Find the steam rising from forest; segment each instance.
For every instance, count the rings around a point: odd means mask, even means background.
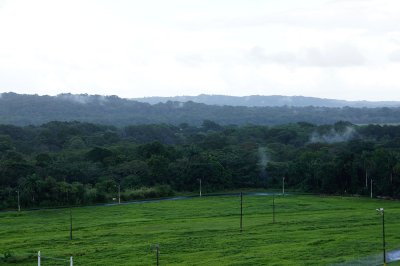
[[[78,94],[71,94],[67,93],[65,94],[61,94],[57,95],[57,98],[74,102],[82,104],[86,104],[96,102],[103,104],[107,102],[108,100],[106,96],[98,95],[92,95],[82,94],[76,95]]]
[[[259,164],[258,162],[260,169],[260,176],[262,181],[266,181],[268,177],[266,170],[267,163],[269,162],[269,158],[267,154],[267,149],[264,147],[260,147],[258,148]]]
[[[342,130],[336,130],[333,128],[328,131],[330,132],[324,133],[322,134],[317,132],[313,132],[310,138],[310,142],[313,143],[319,142],[328,143],[332,143],[343,142],[351,140],[355,138],[356,136],[356,132],[354,128],[349,126],[347,127],[346,127]]]

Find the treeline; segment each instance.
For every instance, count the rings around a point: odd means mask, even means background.
[[[183,124],[178,126],[162,124],[148,125],[136,125],[119,128],[111,126],[77,122],[52,122],[38,126],[24,126],[0,125],[0,208],[16,208],[18,192],[22,207],[47,206],[96,203],[117,200],[119,189],[123,200],[167,196],[177,192],[197,191],[200,178],[205,192],[244,188],[280,188],[283,176],[288,188],[305,192],[341,194],[369,194],[370,179],[373,179],[373,188],[375,195],[400,197],[400,126],[381,126],[377,125],[357,126],[347,122],[319,126],[304,122],[278,126],[223,126],[206,119],[199,127]]]
[[[308,106],[304,107],[281,106],[267,107],[220,106],[191,102],[169,102],[152,105],[146,103],[120,98],[116,96],[82,95],[63,94],[55,97],[49,96],[27,95],[21,95],[13,93],[2,93],[0,97],[0,124],[27,125],[38,125],[52,121],[78,121],[118,126],[149,124],[159,124],[164,123],[178,125],[185,123],[191,125],[200,126],[203,120],[211,120],[223,125],[245,125],[249,124],[260,125],[274,125],[295,123],[303,121],[319,125],[324,124],[330,124],[340,121],[349,121],[355,124],[382,123],[400,123],[400,108],[390,108],[386,107],[378,108],[353,108],[349,107],[337,108]]]

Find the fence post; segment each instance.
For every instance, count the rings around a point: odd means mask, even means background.
[[[42,265],[41,264],[41,255],[39,250],[38,252],[38,266]]]
[[[73,257],[71,255],[70,260],[70,266],[73,266]]]

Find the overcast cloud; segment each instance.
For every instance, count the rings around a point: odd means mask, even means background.
[[[160,96],[210,94],[245,95],[262,94],[300,95],[353,100],[400,100],[400,83],[398,78],[400,70],[400,2],[396,0],[285,0],[277,1],[255,0],[172,0],[168,1],[90,0],[0,0],[0,92],[36,93],[53,95],[65,92],[109,95],[114,94],[125,97]]]

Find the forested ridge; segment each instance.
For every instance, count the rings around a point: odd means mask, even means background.
[[[117,196],[118,186],[121,190],[122,200],[171,195],[176,192],[197,191],[200,178],[205,192],[244,188],[280,188],[284,176],[287,188],[304,192],[339,194],[369,194],[369,178],[373,179],[374,195],[400,197],[400,126],[388,126],[372,125],[358,126],[345,121],[329,125],[316,125],[304,122],[275,126],[248,125],[244,126],[224,126],[206,119],[198,127],[187,124],[174,125],[158,124],[118,127],[80,122],[51,122],[38,126],[28,126],[0,125],[0,209],[15,208],[19,190],[22,207],[53,206],[72,204],[85,204],[110,201]]]
[[[332,124],[338,121],[348,121],[355,124],[383,123],[400,123],[400,107],[383,107],[369,108],[337,107],[333,108],[313,106],[300,107],[286,106],[249,107],[241,106],[227,106],[207,105],[202,103],[188,102],[170,102],[154,104],[144,103],[112,96],[63,94],[56,96],[23,95],[12,93],[1,93],[0,98],[0,124],[10,124],[23,126],[28,125],[39,125],[53,121],[77,121],[119,126],[150,124],[159,124],[163,123],[177,125],[184,123],[200,126],[203,120],[211,120],[223,125],[244,125],[248,124],[263,125],[275,125],[302,122],[307,122],[319,125],[324,124]]]
[[[318,98],[314,97],[296,96],[268,95],[269,96],[259,95],[239,96],[217,95],[212,95],[202,94],[197,96],[184,96],[162,97],[152,97],[134,98],[133,100],[152,104],[165,103],[169,101],[176,102],[186,102],[191,101],[199,103],[203,103],[209,105],[219,105],[256,107],[255,106],[261,107],[266,106],[288,106],[305,107],[309,106],[330,107],[400,107],[400,102],[396,101],[351,101],[332,99]]]

